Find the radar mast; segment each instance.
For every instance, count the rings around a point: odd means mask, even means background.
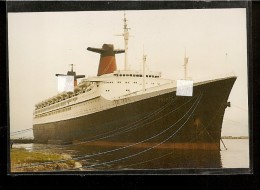
[[[125,53],[125,62],[124,66],[125,68],[123,69],[128,70],[128,43],[129,35],[129,31],[127,30],[131,29],[127,27],[127,23],[126,14],[124,11],[124,31],[123,35],[124,39]]]
[[[128,70],[129,69],[128,62],[128,47],[129,33],[129,29],[131,28],[128,28],[127,23],[128,20],[126,18],[126,14],[124,11],[124,29],[123,27],[124,31],[123,34],[119,35],[116,36],[123,36],[124,38],[125,55],[124,66],[124,70]]]
[[[183,64],[184,68],[184,78],[186,81],[187,77],[187,67],[188,61],[188,57],[186,57],[186,47],[185,49],[184,62],[184,66]]]

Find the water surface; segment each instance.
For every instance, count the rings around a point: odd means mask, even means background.
[[[15,144],[13,148],[23,147],[30,151],[41,151],[70,154],[73,158],[82,164],[82,168],[79,170],[92,171],[128,170],[139,169],[178,169],[183,168],[188,169],[192,168],[196,169],[205,168],[249,168],[249,139],[222,139],[227,148],[227,151],[221,143],[221,151],[207,151],[199,150],[195,151],[187,150],[173,150],[175,151],[152,149],[153,150],[141,149],[136,149],[130,148],[123,150],[117,150],[98,147],[83,146],[85,144],[64,146],[58,145],[34,144]]]

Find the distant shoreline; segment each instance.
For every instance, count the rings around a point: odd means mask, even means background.
[[[25,144],[34,143],[34,139],[32,138],[21,138],[17,139],[10,139],[10,142],[13,144]],[[249,139],[249,137],[247,136],[222,136],[221,139]]]
[[[225,139],[249,139],[249,137],[247,136],[223,136],[220,138]]]
[[[10,143],[13,144],[25,144],[34,143],[34,139],[32,138],[21,138],[17,139],[10,139]]]

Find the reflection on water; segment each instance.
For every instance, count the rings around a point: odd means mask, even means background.
[[[182,168],[209,168],[207,167],[221,168],[220,155],[219,151],[202,151],[180,150],[171,151],[167,150],[153,150],[145,151],[148,149],[131,149],[123,150],[116,152],[111,152],[107,149],[99,149],[98,151],[94,151],[96,147],[91,150],[91,147],[84,148],[80,147],[74,147],[76,151],[74,156],[78,157],[82,155],[88,155],[80,161],[85,170],[109,170],[132,169],[156,169],[163,168],[161,169]]]
[[[171,151],[163,149],[152,149],[150,150],[138,148],[138,149],[133,148],[111,151],[111,148],[105,148],[84,146],[84,144],[68,146],[35,144],[16,144],[12,147],[23,147],[30,151],[44,151],[58,153],[65,153],[70,154],[73,158],[81,163],[83,167],[81,170],[95,170],[99,171],[110,170],[139,169],[153,169],[196,168],[249,168],[249,150],[248,139],[224,139],[224,143],[229,150],[225,150],[222,146],[221,151],[178,150]]]

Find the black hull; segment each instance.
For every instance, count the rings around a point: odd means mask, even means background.
[[[172,92],[114,108],[82,117],[76,118],[69,120],[37,125],[33,125],[34,141],[40,143],[63,144],[69,144],[67,148],[79,152],[77,158],[83,165],[83,169],[88,170],[138,169],[179,168],[221,168],[220,149],[220,143],[222,123],[225,110],[228,105],[227,101],[236,78],[234,77],[194,86],[192,97],[176,96],[176,92]]]
[[[222,125],[224,113],[227,106],[227,100],[236,78],[234,77],[204,84],[194,86],[192,97],[176,96],[175,92],[165,94],[155,97],[117,107],[89,115],[68,120],[44,124],[33,125],[34,141],[40,143],[69,143],[82,141],[92,146],[110,146],[119,147],[123,146],[140,147],[169,148],[198,149],[219,149]]]

